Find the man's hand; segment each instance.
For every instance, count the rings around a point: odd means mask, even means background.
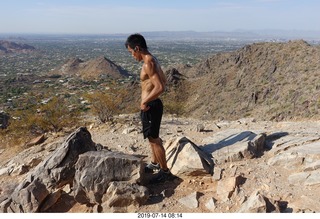
[[[143,112],[145,112],[149,110],[150,108],[151,107],[143,103],[142,102],[140,107]]]

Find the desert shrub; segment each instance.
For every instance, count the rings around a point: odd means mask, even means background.
[[[11,111],[9,113],[11,117],[9,121],[9,125],[7,129],[1,130],[0,135],[5,141],[15,145],[19,144],[24,143],[32,138],[37,135],[50,131],[56,132],[61,130],[64,128],[72,127],[78,124],[80,113],[81,112],[73,108],[72,110],[68,108],[68,100],[61,98],[57,97],[53,97],[47,104],[40,105],[36,104],[27,106],[23,108]]]
[[[65,98],[57,97],[53,97],[48,103],[41,106],[40,109],[40,113],[33,118],[33,125],[28,129],[30,130],[38,128],[45,131],[59,131],[65,127],[71,127],[77,124],[80,116],[80,111],[75,108],[69,108],[69,103]]]
[[[120,88],[116,89],[111,89],[104,91],[96,91],[86,95],[85,96],[89,101],[91,103],[92,107],[93,114],[97,116],[102,123],[112,120],[113,116],[120,113],[124,112],[126,107],[126,103],[130,102],[129,98],[131,97],[127,90],[123,88]]]

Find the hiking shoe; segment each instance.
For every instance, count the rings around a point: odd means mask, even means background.
[[[156,171],[160,170],[160,165],[159,163],[155,164],[151,162],[152,163],[150,163],[146,165],[144,171],[145,169],[145,173],[154,173],[152,172]]]
[[[177,177],[173,175],[170,171],[171,170],[165,171],[161,169],[160,170],[149,182],[149,183],[153,184],[162,183],[167,181],[171,181],[177,178]]]

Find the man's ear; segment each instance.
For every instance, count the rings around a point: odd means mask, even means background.
[[[134,49],[134,51],[139,51],[139,47],[137,45]]]

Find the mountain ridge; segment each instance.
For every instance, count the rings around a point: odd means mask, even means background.
[[[0,41],[0,54],[17,53],[22,53],[31,52],[36,50],[36,48],[27,44],[22,44],[9,41],[1,40]]]
[[[79,58],[70,58],[62,65],[50,72],[50,74],[57,74],[62,75],[77,76],[83,79],[88,80],[95,80],[108,78],[117,79],[124,78],[130,76],[129,72],[125,70],[121,67],[109,59],[104,56],[99,56],[99,57],[85,61],[84,61]]]
[[[277,43],[271,42],[250,44],[234,52],[219,53],[208,58],[193,66],[177,66],[178,71],[189,78],[189,80],[184,80],[188,85],[188,99],[186,102],[185,111],[192,116],[205,119],[237,119],[244,116],[261,117],[265,119],[273,119],[277,120],[299,118],[311,118],[319,115],[318,104],[317,98],[320,97],[319,85],[320,65],[320,46],[313,46],[302,40],[298,40],[285,43]]]

